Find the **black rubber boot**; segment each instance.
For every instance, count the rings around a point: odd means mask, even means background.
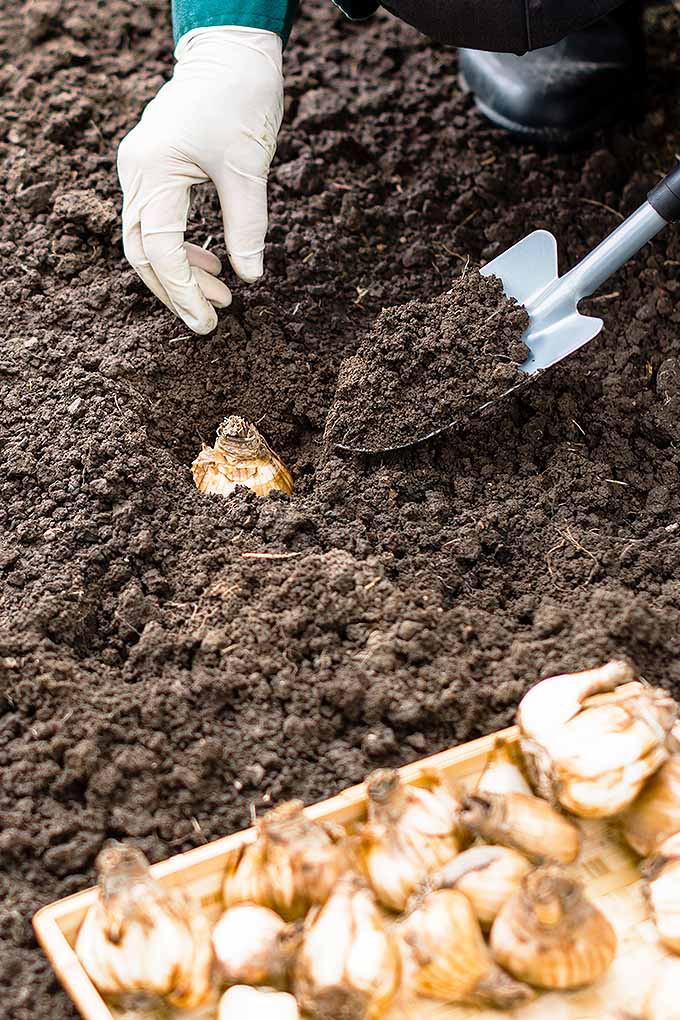
[[[473,92],[477,106],[493,123],[523,136],[529,140],[563,148],[584,137],[597,128],[606,126],[631,109],[631,102],[644,77],[644,43],[641,3],[625,5],[619,10],[549,46],[521,55],[466,49],[459,50],[460,79],[463,87]]]

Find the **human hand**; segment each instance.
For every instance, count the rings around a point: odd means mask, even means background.
[[[207,334],[218,324],[215,309],[229,306],[232,296],[227,286],[217,278],[222,266],[215,255],[184,240],[192,185],[213,180],[221,205],[227,251],[234,272],[247,283],[262,276],[264,243],[267,227],[267,179],[283,112],[282,39],[272,32],[230,26],[194,29],[183,36],[177,47],[175,73],[147,106],[138,124],[121,142],[118,154],[118,171],[123,194],[123,244],[126,257],[148,288],[196,333]]]

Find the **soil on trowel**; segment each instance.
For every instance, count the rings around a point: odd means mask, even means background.
[[[517,368],[530,353],[521,338],[529,320],[524,308],[505,296],[500,279],[484,276],[475,270],[462,275],[447,292],[430,301],[415,300],[399,307],[384,309],[355,354],[341,363],[335,398],[326,427],[326,442],[369,452],[395,448],[421,440],[489,406],[528,378]]]
[[[591,309],[606,322],[596,340],[502,402],[494,417],[398,454],[362,458],[324,451],[324,432],[340,368],[383,310],[445,292],[521,238],[537,227],[554,231],[564,268],[576,262],[639,204],[680,149],[680,18],[670,5],[647,10],[649,87],[642,120],[601,133],[571,153],[541,152],[486,123],[458,84],[456,55],[382,13],[363,23],[348,23],[329,0],[306,0],[284,55],[286,112],[269,183],[270,225],[263,278],[250,287],[224,272],[235,298],[214,335],[196,338],[147,291],[123,257],[115,148],[172,70],[172,38],[167,0],[37,0],[3,6],[0,45],[0,1011],[1,1020],[77,1020],[32,933],[31,914],[41,906],[93,882],[95,856],[109,837],[131,841],[155,861],[216,839],[286,798],[320,799],[360,780],[371,768],[395,766],[511,724],[519,698],[539,677],[626,656],[650,682],[680,694],[680,230],[664,230],[612,279]],[[189,465],[230,413],[252,420],[293,473],[294,495],[205,497],[194,486]],[[228,267],[219,202],[208,185],[195,189],[188,239],[209,246]]]

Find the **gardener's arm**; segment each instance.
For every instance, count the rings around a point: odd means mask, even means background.
[[[216,277],[222,267],[214,255],[184,241],[191,186],[211,179],[217,188],[222,210],[226,244],[232,268],[245,281],[251,282],[262,276],[264,243],[267,226],[267,179],[283,111],[282,49],[294,16],[297,0],[173,0],[173,14],[177,61],[173,77],[147,106],[138,125],[121,141],[117,166],[123,192],[123,240],[126,257],[150,289],[196,333],[206,334],[218,324],[215,310],[231,302],[230,290]]]

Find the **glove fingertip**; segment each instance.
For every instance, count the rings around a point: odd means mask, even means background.
[[[261,252],[255,255],[242,256],[229,254],[230,262],[235,273],[246,283],[251,283],[255,282],[262,277],[264,270],[264,253]]]
[[[231,305],[233,300],[231,292],[229,292],[228,295],[221,299],[213,298],[209,298],[213,306],[218,309],[225,309]]]
[[[187,325],[198,335],[207,335],[213,332],[217,326],[218,322],[217,314],[211,305],[210,311],[198,317],[192,317],[191,321],[187,321]]]

